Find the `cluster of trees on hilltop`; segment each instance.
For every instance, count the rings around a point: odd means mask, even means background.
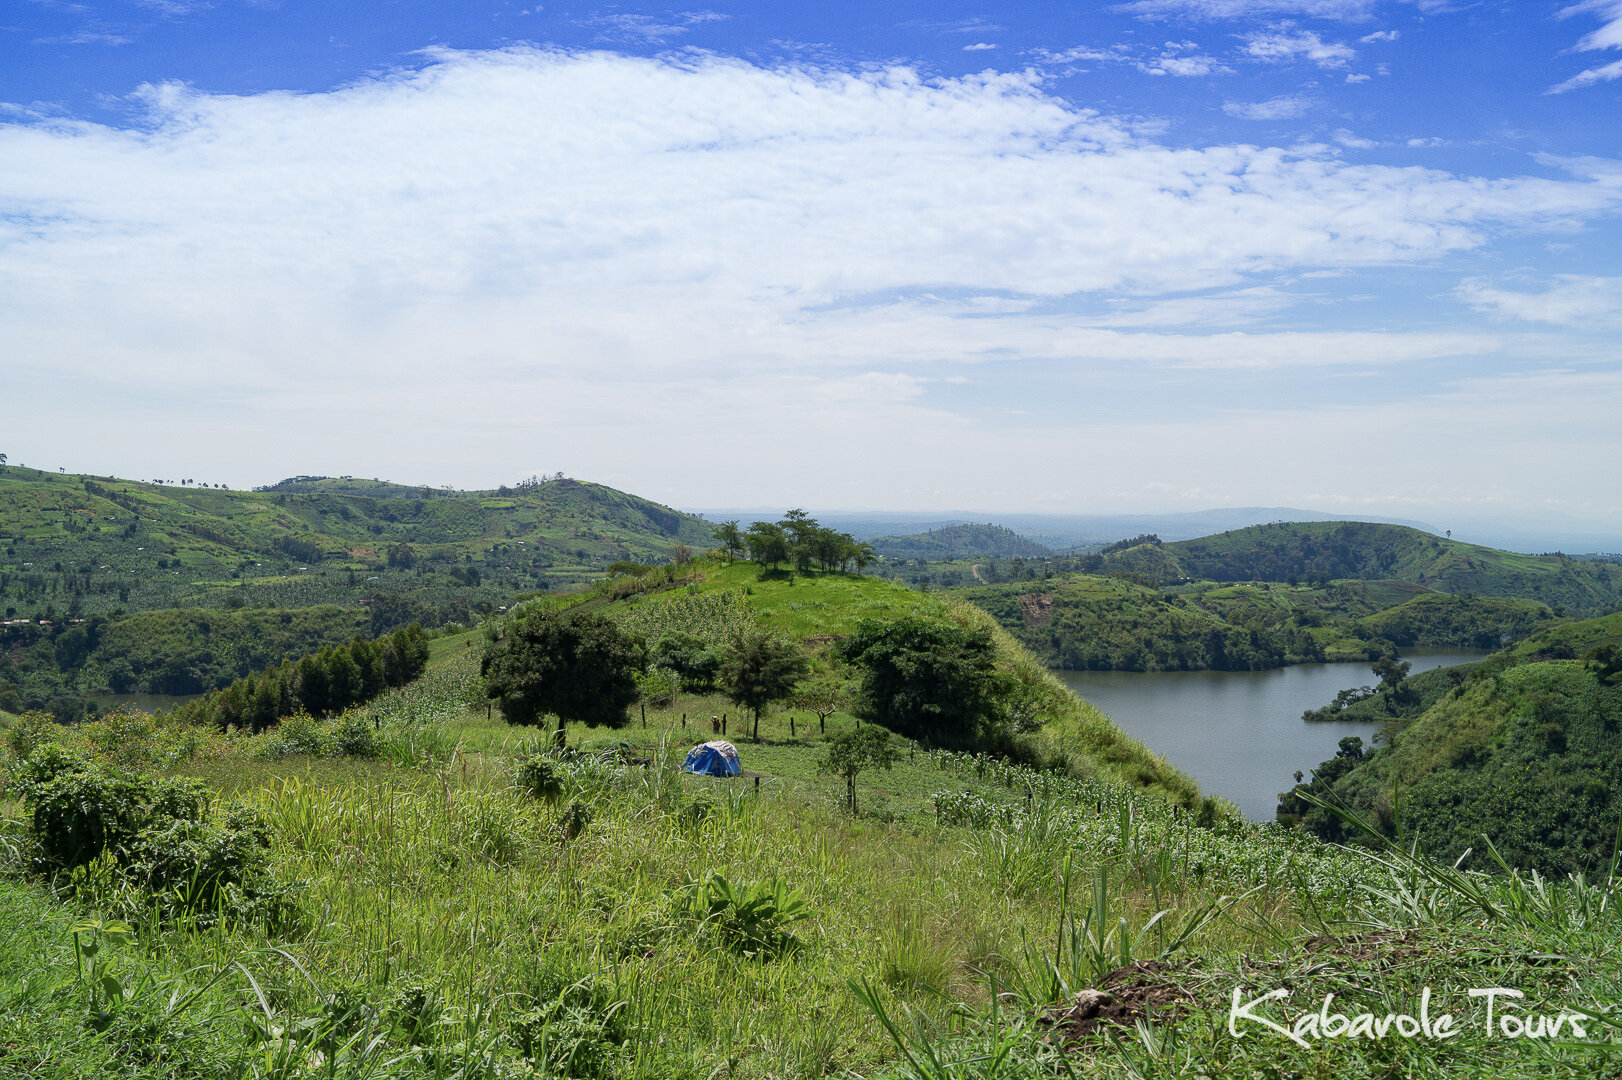
[[[876,555],[871,545],[857,540],[851,535],[822,526],[801,509],[792,509],[778,522],[757,521],[742,530],[736,520],[726,522],[714,529],[714,536],[729,559],[741,557],[746,553],[750,560],[772,569],[784,563],[792,563],[801,573],[810,572],[815,562],[825,571],[844,571],[853,566],[860,571],[874,560]]]

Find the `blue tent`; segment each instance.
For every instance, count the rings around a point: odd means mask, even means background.
[[[740,775],[741,768],[736,748],[727,741],[716,740],[707,742],[693,748],[687,756],[683,766],[684,771],[704,775],[730,777]]]

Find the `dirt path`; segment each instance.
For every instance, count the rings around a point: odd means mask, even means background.
[[[974,578],[982,583],[986,583],[979,573],[979,568],[980,564],[971,564],[971,573]]]

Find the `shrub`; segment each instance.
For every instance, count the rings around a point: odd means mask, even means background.
[[[691,882],[676,894],[676,906],[681,913],[699,920],[719,934],[728,948],[746,957],[776,958],[798,949],[802,943],[786,927],[810,917],[811,909],[797,890],[790,890],[777,878],[754,882],[732,882],[714,870],[704,880]]]
[[[560,815],[555,826],[555,832],[560,841],[568,842],[573,840],[583,833],[590,823],[593,817],[590,807],[577,800],[571,800]]]
[[[543,752],[530,755],[521,760],[515,771],[514,782],[521,792],[531,797],[549,802],[556,800],[563,792],[563,783],[554,758]]]
[[[162,917],[206,915],[205,924],[221,914],[284,925],[292,918],[285,890],[275,888],[264,871],[270,835],[263,821],[252,811],[234,807],[217,819],[211,816],[210,798],[201,780],[157,779],[111,770],[51,743],[36,751],[20,768],[19,792],[31,811],[30,832],[37,849],[37,870],[49,873],[68,871],[67,884],[107,907],[132,907],[131,916],[156,906]]]
[[[23,713],[5,733],[5,742],[13,757],[18,760],[26,759],[40,746],[59,739],[62,729],[49,713],[35,710]]]
[[[629,1028],[624,1012],[625,1001],[615,999],[611,987],[591,975],[560,987],[557,972],[548,970],[531,998],[532,1006],[517,1015],[510,1025],[510,1037],[518,1049],[544,1074],[588,1080],[610,1080],[615,1076],[620,1047],[629,1039]]]

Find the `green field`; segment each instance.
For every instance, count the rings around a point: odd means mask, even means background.
[[[759,743],[738,741],[744,764],[761,782],[687,777],[673,770],[700,718],[731,709],[719,697],[686,695],[620,731],[569,729],[570,742],[594,752],[626,746],[635,758],[582,756],[557,762],[563,785],[550,802],[525,797],[512,769],[541,740],[478,707],[478,634],[436,640],[428,676],[360,711],[375,738],[364,754],[339,754],[334,739],[345,719],[252,737],[179,730],[133,716],[85,726],[66,736],[105,761],[139,771],[202,777],[217,799],[252,807],[269,827],[268,872],[294,905],[275,930],[251,923],[191,927],[141,916],[140,897],[97,877],[58,877],[55,896],[26,867],[30,842],[19,804],[6,803],[0,916],[12,930],[0,944],[0,1072],[26,1076],[243,1077],[617,1076],[627,1080],[726,1076],[888,1078],[1102,1076],[1592,1077],[1605,1052],[1483,1037],[1476,1026],[1452,1042],[1327,1040],[1306,1051],[1259,1028],[1237,1040],[1224,1029],[1231,990],[1292,986],[1297,1010],[1334,993],[1343,1012],[1411,1010],[1420,985],[1463,1014],[1475,985],[1518,987],[1534,1011],[1603,1006],[1622,999],[1615,886],[1463,878],[1391,855],[1389,865],[1275,829],[1225,820],[1208,829],[1161,797],[1137,792],[1106,774],[1073,778],[912,747],[892,771],[861,776],[856,817],[841,809],[842,783],[816,770],[825,737],[808,716],[771,715]],[[1036,1019],[1045,1007],[1101,982],[1130,999],[1132,980],[1111,972],[1127,962],[1154,962],[1146,982],[1188,1002],[1070,1047],[1061,1066]],[[818,602],[840,596],[879,608],[878,590],[841,580],[750,583],[751,568],[720,568],[693,592],[644,596],[638,610],[751,586],[763,621],[811,639],[849,618]],[[740,955],[739,923],[698,919],[682,899],[717,874],[733,885],[774,881],[805,906],[783,953]],[[898,1025],[899,1044],[858,991]],[[828,737],[856,722],[836,713]],[[585,819],[569,840],[558,822]]]

